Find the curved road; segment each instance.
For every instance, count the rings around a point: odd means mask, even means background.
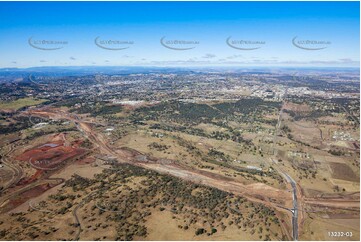
[[[282,173],[285,177],[287,181],[291,184],[292,188],[293,196],[293,209],[291,209],[292,215],[292,226],[293,230],[292,235],[294,240],[297,241],[298,239],[298,208],[297,191],[296,182],[287,174],[286,173]]]
[[[282,170],[278,165],[276,161],[271,158],[278,173],[282,175],[288,183],[290,183],[292,187],[293,201],[293,208],[288,210],[292,212],[292,234],[293,240],[297,241],[298,239],[298,210],[297,189],[297,184],[290,175],[283,171]],[[272,144],[275,158],[277,161],[278,151],[275,147],[279,130],[281,126],[283,110],[283,106],[282,104],[278,117],[278,121],[276,125],[276,127],[273,138],[273,144]],[[287,94],[287,88],[286,90],[283,99],[284,101]]]
[[[196,177],[202,179],[202,183],[209,186],[216,187],[219,189],[246,197],[252,201],[256,202],[265,203],[262,199],[257,198],[256,194],[264,194],[263,190],[264,188],[255,189],[255,187],[249,188],[243,184],[222,181],[220,182],[218,178],[212,177],[206,174],[201,174],[189,168],[163,165],[155,163],[141,163],[139,162],[134,164],[147,169],[155,170],[162,173],[167,173],[181,178]],[[82,121],[75,115],[71,115],[64,112],[59,112],[56,110],[37,110],[39,111],[32,110],[33,114],[49,116],[59,116],[69,120],[75,122],[78,129],[85,135],[87,135],[90,140],[105,153],[117,157],[121,157],[123,162],[127,162],[125,157],[122,156],[107,145],[106,141],[100,135],[93,131],[87,123]],[[76,212],[84,202],[82,202],[72,211],[79,228],[76,239],[79,239],[81,228]],[[295,217],[293,220],[294,227],[297,227],[297,213],[295,213]],[[281,125],[281,117],[279,117],[279,122],[276,129],[277,131]],[[269,204],[272,202],[268,202],[267,204],[277,208],[276,204]],[[297,210],[297,201],[296,199],[294,209]],[[298,233],[298,228],[294,229],[295,233]],[[294,198],[296,195],[296,188],[294,191]],[[282,115],[282,108],[280,113]],[[275,134],[274,138],[276,138]]]

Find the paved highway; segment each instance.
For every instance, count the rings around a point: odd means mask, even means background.
[[[289,210],[292,212],[292,236],[294,241],[298,240],[298,207],[297,192],[297,188],[296,183],[290,175],[289,175],[280,168],[275,160],[271,159],[275,165],[275,167],[280,174],[283,175],[287,182],[291,184],[292,188],[293,198],[293,208]],[[273,145],[273,151],[275,159],[277,160],[278,151],[275,146],[277,141],[277,137],[279,130],[281,126],[283,110],[283,107],[281,107],[279,114],[275,132],[273,138],[273,142],[272,147]],[[286,98],[287,94],[287,88],[284,95],[284,99]]]
[[[298,207],[297,192],[296,183],[288,174],[284,173],[283,174],[287,181],[291,184],[292,188],[293,196],[293,208],[291,209],[292,215],[292,225],[293,231],[292,236],[293,234],[293,238],[296,242],[298,239]]]
[[[259,190],[249,189],[243,184],[234,182],[230,184],[224,180],[219,180],[219,178],[208,176],[204,174],[200,174],[198,171],[194,171],[185,167],[176,167],[169,165],[163,165],[159,163],[154,164],[150,163],[133,163],[144,168],[149,169],[156,170],[157,172],[166,173],[185,179],[189,179],[193,181],[203,178],[202,183],[225,191],[230,192],[241,195],[258,202],[262,202],[263,201],[253,197],[259,193],[264,194],[262,189]],[[107,144],[103,137],[95,132],[84,122],[79,119],[69,115],[66,113],[62,113],[55,111],[33,111],[33,114],[53,116],[58,115],[63,118],[67,119],[76,123],[77,127],[82,133],[87,135],[92,142],[98,147],[100,148],[102,153],[110,155],[116,157],[121,157],[122,160],[124,155],[118,153],[110,147]],[[79,227],[75,238],[78,239],[81,231],[81,227],[80,222],[77,216],[77,209],[83,205],[79,204],[73,211],[73,216],[75,217],[76,223]],[[278,123],[277,131],[280,126]]]

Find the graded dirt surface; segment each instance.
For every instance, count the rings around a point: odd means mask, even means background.
[[[137,165],[139,165],[146,168],[169,174],[187,180],[210,186],[239,195],[245,196],[251,200],[259,202],[266,201],[266,198],[271,199],[274,201],[278,201],[280,205],[283,204],[281,201],[291,201],[292,199],[291,194],[285,191],[274,188],[261,183],[248,185],[244,185],[235,181],[231,178],[224,177],[214,174],[210,172],[190,170],[174,165],[146,164],[141,163]]]
[[[39,111],[33,111],[33,115],[37,115],[61,118],[72,120],[78,123],[78,127],[95,143],[101,151],[113,157],[117,157],[120,162],[127,162],[149,169],[157,171],[161,173],[168,174],[190,181],[218,188],[219,189],[244,196],[252,201],[266,204],[267,206],[271,206],[275,209],[283,212],[285,211],[277,206],[281,205],[288,204],[292,201],[292,197],[289,192],[280,190],[263,184],[254,185],[248,188],[248,187],[229,178],[222,176],[219,177],[214,173],[191,169],[186,166],[179,166],[176,164],[172,164],[154,161],[148,162],[140,162],[135,159],[135,154],[129,151],[117,149],[116,151],[108,146],[104,138],[100,135],[94,132],[89,123],[82,122],[70,115],[54,110],[43,110]],[[284,232],[289,229],[283,228]],[[288,217],[290,215],[286,213]]]
[[[54,170],[58,169],[61,164],[65,161],[74,157],[79,156],[85,153],[85,149],[79,148],[81,142],[80,140],[76,140],[69,144],[66,141],[65,134],[60,134],[52,137],[52,138],[48,143],[42,144],[36,147],[31,148],[20,155],[16,157],[16,159],[24,162],[28,162],[32,167],[38,170]]]
[[[69,142],[67,135],[63,133],[45,136],[45,138],[41,138],[34,147],[30,145],[30,148],[14,156],[14,160],[13,165],[19,164],[18,165],[20,171],[18,177],[13,183],[9,190],[0,197],[0,205],[1,211],[9,211],[19,206],[53,188],[64,182],[65,180],[59,177],[50,177],[53,173],[64,168],[67,164],[68,161],[72,161],[84,155],[87,151],[86,149],[80,148],[82,141],[80,140],[76,140]]]
[[[333,173],[332,172],[332,177],[336,179],[344,180],[349,181],[355,182],[359,181],[359,178],[347,164],[343,164],[334,162],[331,162],[330,165],[331,168]]]

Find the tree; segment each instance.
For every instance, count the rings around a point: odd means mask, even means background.
[[[197,229],[195,233],[196,235],[200,235],[204,233],[205,233],[205,232],[204,228],[200,228],[198,229]]]

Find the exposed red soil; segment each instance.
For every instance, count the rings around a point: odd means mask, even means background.
[[[46,191],[56,186],[62,182],[63,181],[58,181],[54,184],[55,181],[50,182],[50,180],[48,183],[42,184],[31,188],[21,193],[21,195],[16,196],[9,199],[9,201],[6,205],[6,206],[2,208],[2,212],[5,212],[10,211],[16,207],[31,199],[36,197],[42,194]]]
[[[30,177],[23,178],[16,184],[19,186],[21,186],[29,184],[33,182],[39,178],[43,174],[44,170],[38,170]]]
[[[69,159],[79,156],[83,155],[87,151],[85,149],[79,148],[83,140],[76,140],[70,143],[66,139],[66,135],[63,133],[59,133],[51,136],[47,143],[43,144],[37,146],[27,150],[24,153],[14,158],[20,161],[25,162],[29,164],[37,171],[29,177],[23,177],[16,185],[21,187],[25,187],[40,179],[45,178],[43,175],[45,174],[49,175],[48,171],[56,170],[62,167],[63,164]],[[87,163],[91,162],[91,160],[86,160],[83,162]]]
[[[82,141],[77,141],[73,142],[70,146],[65,146],[63,141],[52,141],[51,143],[47,143],[31,149],[26,151],[22,154],[15,158],[21,161],[27,162],[36,169],[41,170],[54,170],[62,163],[66,160],[85,153],[85,149],[78,148],[81,142]]]
[[[203,173],[198,170],[187,167],[183,167],[176,163],[168,162],[164,162],[159,159],[147,156],[137,151],[128,148],[116,149],[110,147],[102,135],[97,133],[92,130],[91,126],[85,122],[81,122],[78,118],[75,118],[65,112],[54,109],[46,109],[48,110],[33,111],[36,115],[63,118],[74,121],[78,124],[81,131],[87,133],[89,138],[100,150],[100,152],[116,158],[125,163],[131,163],[135,165],[160,172],[165,173],[190,181],[199,183],[210,186],[239,195],[247,197],[249,200],[262,203],[268,206],[272,206],[275,210],[287,217],[287,221],[290,221],[291,212],[285,213],[284,209],[279,207],[280,204],[288,208],[292,200],[291,194],[286,190],[281,190],[262,184],[257,184],[245,185],[237,181],[231,181],[222,177],[214,176],[214,174]],[[307,205],[341,209],[349,208],[359,213],[359,199],[344,200],[320,199],[309,199],[303,196],[299,185],[297,195],[299,199],[299,208],[302,209]],[[294,110],[301,112],[309,112],[310,108],[300,105],[285,105],[283,109]],[[290,234],[286,232],[291,230],[291,224],[287,223],[282,223],[282,228],[289,239],[291,238]],[[300,231],[302,230],[303,212],[299,212]],[[286,219],[284,217],[282,221]]]

